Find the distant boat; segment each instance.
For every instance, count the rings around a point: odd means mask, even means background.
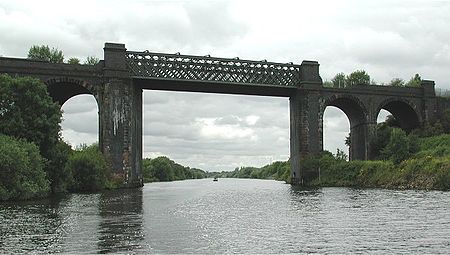
[[[213,181],[218,181],[218,178],[216,177],[214,177]]]

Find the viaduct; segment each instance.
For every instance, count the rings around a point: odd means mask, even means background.
[[[375,133],[378,113],[382,109],[388,110],[399,122],[402,128],[408,131],[431,121],[444,109],[450,107],[449,101],[435,96],[434,81],[423,80],[420,88],[362,85],[349,88],[324,88],[319,72],[319,64],[315,61],[303,61],[300,65],[246,60],[172,54],[127,51],[124,44],[105,43],[104,52],[104,59],[95,66],[59,64],[15,58],[0,58],[0,73],[5,73],[15,76],[31,76],[42,80],[48,87],[50,96],[61,105],[71,97],[81,94],[90,94],[95,97],[99,110],[99,144],[101,151],[111,159],[114,175],[123,179],[123,187],[142,187],[142,89],[235,94],[288,97],[290,101],[290,156],[293,182],[302,183],[316,176],[316,172],[306,172],[300,168],[300,159],[308,155],[315,154],[323,150],[323,114],[327,106],[334,106],[342,110],[347,116],[350,122],[350,160],[363,160],[371,158],[371,140]]]

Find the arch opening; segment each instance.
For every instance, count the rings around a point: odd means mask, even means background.
[[[63,115],[63,119],[61,123],[61,132],[63,140],[73,147],[76,147],[82,144],[90,145],[98,142],[99,136],[99,126],[98,107],[96,99],[91,95],[76,95],[66,100],[62,107]]]
[[[350,124],[349,119],[343,111],[337,107],[331,106],[326,107],[323,115],[323,149],[337,154],[339,150],[343,151],[349,157],[349,146],[346,145],[346,140],[350,132]]]
[[[344,112],[348,119],[350,128],[349,137],[349,160],[362,160],[367,159],[368,155],[368,142],[367,135],[368,131],[367,122],[367,112],[364,107],[363,104],[356,99],[349,97],[332,97],[326,102],[325,107],[332,106],[337,108]]]
[[[377,122],[379,117],[387,114],[382,110],[389,112],[395,119],[398,123],[398,126],[404,130],[404,131],[409,132],[416,128],[420,127],[420,121],[419,116],[411,105],[407,102],[396,100],[390,100],[385,103],[381,105],[377,112]]]

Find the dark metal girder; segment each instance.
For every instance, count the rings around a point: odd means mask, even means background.
[[[263,61],[242,60],[238,59],[217,58],[206,56],[199,56],[172,54],[154,53],[146,51],[142,52],[127,51],[126,54],[127,65],[132,76],[136,78],[153,78],[173,80],[201,81],[218,82],[225,84],[256,85],[261,85],[291,87],[298,87],[300,83],[300,65],[278,63]]]

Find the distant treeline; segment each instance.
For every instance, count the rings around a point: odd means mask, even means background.
[[[206,174],[203,170],[195,168],[186,167],[181,165],[166,157],[163,156],[152,159],[148,158],[143,159],[143,176],[144,182],[174,181],[178,180],[193,179],[199,179],[206,178]]]
[[[237,168],[231,172],[221,171],[223,172],[212,172],[208,173],[208,177],[231,178],[245,178],[264,179],[283,180],[287,181],[290,175],[290,168],[289,161],[281,162],[283,161],[278,161],[271,164],[264,166],[260,168],[254,167],[245,167]]]

